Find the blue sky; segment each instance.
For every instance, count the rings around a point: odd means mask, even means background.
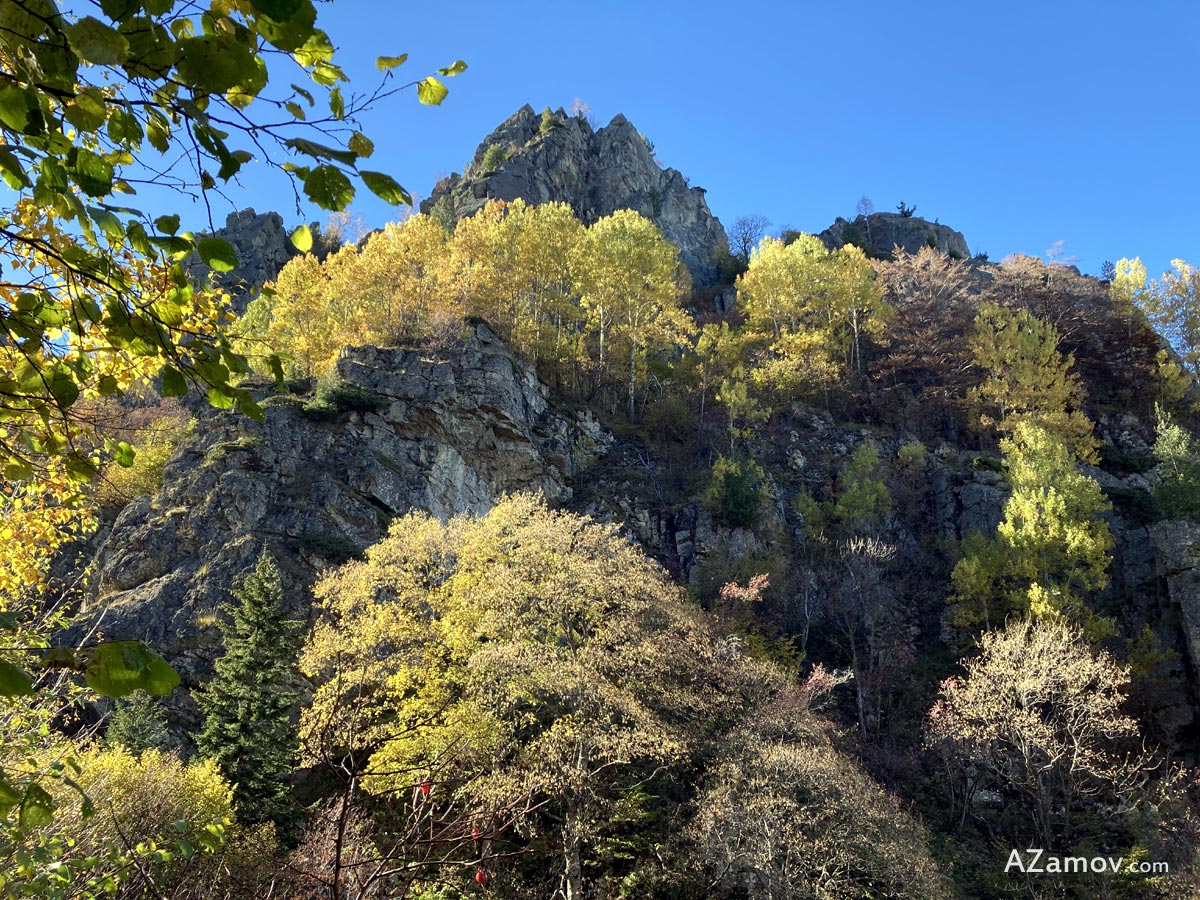
[[[579,97],[600,125],[621,111],[656,144],[660,156],[706,190],[710,206],[728,227],[739,214],[762,213],[776,225],[818,232],[867,195],[881,212],[903,201],[963,232],[974,252],[1043,254],[1057,240],[1085,271],[1097,272],[1103,260],[1140,254],[1154,275],[1178,256],[1200,264],[1197,94],[1200,89],[1200,9],[1189,3],[1038,2],[788,3],[631,2],[573,3],[519,2],[402,3],[379,0],[338,0],[318,9],[357,90],[366,90],[378,77],[372,61],[380,54],[410,53],[399,73],[411,79],[462,57],[471,69],[450,81],[451,95],[440,109],[423,107],[406,91],[363,121],[377,148],[373,163],[397,176],[412,192],[426,196],[438,175],[460,169],[486,133],[523,103],[568,107]],[[237,205],[279,209],[290,223],[298,220],[288,190],[270,179],[250,177],[234,195]],[[373,228],[394,217],[394,209],[364,197],[355,208]]]

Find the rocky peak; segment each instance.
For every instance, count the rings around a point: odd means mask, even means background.
[[[833,249],[850,242],[862,247],[872,256],[883,256],[891,253],[896,245],[909,253],[917,253],[922,247],[930,246],[955,258],[968,259],[970,254],[965,238],[961,233],[947,226],[914,216],[905,216],[895,213],[874,213],[868,216],[859,215],[852,222],[840,217],[828,228],[817,236],[828,246]]]
[[[291,242],[281,216],[277,212],[256,213],[253,208],[229,213],[223,228],[217,230],[212,236],[228,241],[236,250],[238,266],[228,273],[211,272],[195,257],[188,263],[193,278],[206,279],[211,276],[213,283],[230,292],[236,310],[242,314],[256,290],[274,278],[291,257],[298,253]]]
[[[649,142],[624,115],[617,114],[608,125],[595,131],[585,118],[556,111],[557,126],[542,132],[541,117],[527,103],[501,124],[478,146],[464,175],[455,174],[437,184],[431,196],[421,204],[421,211],[428,213],[438,204],[447,205],[455,218],[472,215],[490,199],[512,200],[521,198],[530,203],[565,202],[588,224],[619,209],[632,209],[655,221],[667,237],[676,244],[697,288],[707,288],[717,283],[718,273],[713,261],[713,251],[728,245],[725,230],[708,208],[703,188],[693,188],[679,171],[656,164]],[[493,146],[505,151],[507,159],[487,171],[483,162]]]

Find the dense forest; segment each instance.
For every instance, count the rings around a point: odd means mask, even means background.
[[[390,175],[358,168],[373,146],[358,130],[335,148],[236,118],[268,84],[262,53],[278,54],[307,72],[336,124],[355,115],[309,0],[214,4],[201,17],[157,1],[100,3],[100,17],[64,17],[51,0],[20,0],[0,9],[0,170],[14,198],[0,213],[0,463],[0,893],[9,898],[379,898],[821,898],[1195,898],[1200,886],[1200,271],[1180,259],[1155,279],[1138,258],[1116,260],[1095,277],[1052,258],[970,256],[962,237],[900,203],[897,215],[866,210],[817,236],[741,218],[728,237],[687,180],[653,161],[653,146],[621,116],[597,131],[583,112],[519,110],[420,209]],[[252,160],[230,133],[307,157],[282,167],[317,206],[346,209],[360,183],[406,212],[368,235],[301,226],[257,284],[231,234],[182,232],[179,216],[144,217],[112,201],[143,147],[193,146],[205,192]],[[618,147],[628,196],[547,197],[600,148]],[[295,86],[280,108],[322,137],[310,90]],[[459,62],[413,83],[423,104],[440,104]]]

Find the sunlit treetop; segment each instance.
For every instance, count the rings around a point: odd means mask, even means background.
[[[164,395],[180,395],[191,382],[204,384],[214,405],[258,413],[248,394],[230,383],[248,367],[224,337],[230,314],[222,297],[193,289],[180,264],[195,252],[211,269],[228,272],[236,263],[233,247],[220,239],[181,232],[178,215],[149,218],[127,203],[145,185],[167,186],[206,203],[253,161],[281,172],[317,207],[340,211],[353,200],[357,182],[393,205],[412,200],[397,180],[366,163],[374,149],[355,117],[404,87],[415,86],[420,102],[438,105],[448,92],[436,75],[403,85],[392,77],[405,55],[378,58],[382,82],[367,95],[343,94],[345,77],[311,0],[106,0],[62,5],[51,0],[5,0],[0,5],[0,173],[7,185],[0,215],[0,463],[6,478],[27,478],[37,457],[63,455],[73,476],[86,479],[94,470],[95,458],[81,440],[76,403],[91,396],[118,394],[135,381],[158,376]],[[301,251],[311,247],[311,235],[302,227],[292,238]],[[467,67],[460,60],[438,72],[455,76]],[[128,458],[127,446],[109,448]]]

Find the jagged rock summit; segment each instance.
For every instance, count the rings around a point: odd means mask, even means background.
[[[869,215],[860,215],[852,222],[840,217],[818,237],[832,249],[850,242],[862,247],[872,256],[886,256],[897,246],[909,253],[917,253],[922,247],[930,246],[957,259],[968,259],[971,254],[963,234],[945,225],[914,216],[907,216],[896,213],[873,213]]]
[[[237,255],[238,265],[230,272],[222,273],[210,271],[194,254],[188,263],[193,278],[200,282],[208,280],[230,292],[235,310],[242,314],[258,289],[275,278],[284,265],[299,252],[292,244],[281,216],[275,212],[256,213],[253,208],[229,213],[224,227],[215,231],[212,236],[225,240],[232,244]]]
[[[651,145],[623,115],[618,115],[606,126],[595,131],[586,118],[556,111],[553,125],[542,130],[542,118],[527,104],[507,119],[479,145],[464,175],[454,174],[439,182],[420,208],[427,213],[446,203],[455,219],[473,214],[490,199],[512,200],[521,198],[531,203],[566,202],[586,224],[620,209],[632,209],[656,222],[667,237],[676,244],[697,288],[712,287],[719,280],[712,253],[728,244],[725,229],[708,208],[703,188],[690,187],[684,175],[672,168],[662,169],[655,161]]]

